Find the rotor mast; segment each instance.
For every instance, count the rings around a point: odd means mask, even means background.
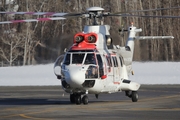
[[[88,8],[87,11],[89,15],[89,18],[92,19],[92,25],[103,25],[103,13],[104,9],[100,7],[90,7],[92,8]]]

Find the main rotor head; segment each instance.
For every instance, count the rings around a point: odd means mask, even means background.
[[[96,25],[102,25],[103,23],[103,15],[104,9],[100,7],[89,7],[91,8],[87,8],[86,11],[87,11],[89,15],[88,18],[93,19],[93,23],[91,24]],[[99,18],[100,22],[98,20]]]

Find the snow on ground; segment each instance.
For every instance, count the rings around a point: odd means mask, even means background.
[[[0,67],[0,86],[39,86],[60,85],[60,81],[58,80],[54,74],[53,68],[53,64],[49,64],[45,65],[26,66],[18,67]],[[180,62],[143,62],[145,63],[139,62],[134,62],[133,65],[133,69],[135,74],[134,76],[130,76],[130,80],[138,82],[142,84],[180,84]]]
[[[60,85],[60,81],[58,80],[54,74],[53,67],[55,65],[51,64],[47,64],[49,65],[39,65],[31,66],[13,67],[0,67],[0,86],[33,86],[50,85]]]
[[[138,62],[134,62],[133,64],[134,76],[130,76],[130,79],[134,81],[136,81],[142,84],[180,84],[180,62],[148,62],[142,63]]]

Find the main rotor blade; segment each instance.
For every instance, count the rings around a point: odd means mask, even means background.
[[[69,13],[62,13],[48,12],[10,12],[0,11],[0,14],[17,14],[21,15],[25,14],[30,15],[41,15],[54,16],[63,16]]]
[[[66,17],[77,17],[82,16],[82,13],[63,13],[49,12],[10,12],[0,11],[0,14],[11,14],[24,15],[24,14],[29,15],[42,15],[51,16]]]
[[[45,21],[58,20],[63,20],[67,18],[59,17],[54,17],[52,18],[42,18],[34,19],[20,20],[18,20],[6,21],[0,22],[0,24],[16,23],[28,22],[32,22]]]
[[[161,15],[138,15],[124,14],[107,14],[109,15],[104,15],[105,17],[108,16],[113,16],[126,17],[146,17],[159,18],[180,18],[180,16],[175,16]]]
[[[119,16],[124,17],[144,17],[151,18],[149,17],[156,18],[180,18],[180,16],[168,16],[164,15],[166,16],[162,15],[163,16],[157,15],[158,16],[154,15],[121,15],[123,14],[119,15]]]
[[[119,14],[130,13],[141,12],[145,12],[156,11],[165,10],[176,9],[180,8],[180,6],[176,6],[178,7],[165,8],[160,8],[150,9],[140,10],[136,10],[123,12],[112,13],[115,14]]]

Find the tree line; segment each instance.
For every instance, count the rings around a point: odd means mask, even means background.
[[[52,62],[56,59],[58,55],[63,54],[65,48],[69,48],[72,44],[74,34],[83,30],[83,26],[89,23],[88,19],[74,18],[57,21],[36,22],[28,23],[2,24],[0,26],[0,66],[11,65],[28,65],[35,64]],[[179,49],[180,51],[179,31],[180,27],[179,24],[180,18],[157,18],[123,17],[107,17],[104,21],[105,24],[109,24],[111,27],[110,32],[115,44],[122,46],[124,46],[126,42],[127,37],[127,33],[117,31],[120,29],[127,29],[132,21],[136,27],[144,29],[139,35],[146,36],[156,36],[171,35],[175,37],[172,41],[171,39],[163,40],[153,40],[135,41],[135,48],[134,61],[179,61],[180,57]],[[108,11],[112,13],[131,11],[136,10],[140,10],[160,8],[166,8],[178,6],[180,5],[180,0],[151,0],[147,1],[141,0],[12,0],[9,3],[8,0],[0,0],[0,5],[1,11],[16,11],[39,12],[61,12],[74,13],[85,12],[87,7],[97,6],[101,7]],[[180,9],[172,9],[170,10],[163,10],[147,12],[137,12],[131,14],[144,15],[158,15],[179,16]],[[3,21],[11,20],[30,19],[34,19],[44,17],[48,17],[46,16],[20,15],[7,15],[1,14],[0,18],[2,22]]]

